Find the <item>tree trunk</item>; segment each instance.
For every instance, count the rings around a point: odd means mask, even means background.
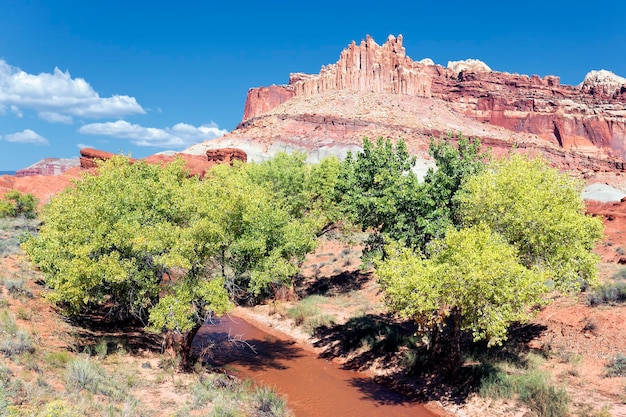
[[[460,369],[461,363],[460,341],[461,337],[460,325],[461,319],[461,313],[458,308],[454,308],[451,315],[452,321],[452,328],[451,347],[450,352],[451,362],[451,369],[452,373],[456,373]]]
[[[180,359],[179,369],[184,372],[190,371],[195,363],[196,359],[192,353],[192,343],[195,336],[201,328],[201,323],[197,323],[192,329],[185,333],[169,332],[165,335],[165,349]]]

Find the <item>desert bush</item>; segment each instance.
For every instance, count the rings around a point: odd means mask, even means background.
[[[286,415],[287,410],[286,401],[272,389],[267,387],[260,387],[262,386],[256,388],[252,396],[255,403],[255,407],[258,415],[266,417],[281,417]]]
[[[604,304],[613,304],[626,302],[626,282],[615,282],[611,283],[606,283],[597,287],[594,292],[588,295],[588,304],[592,306],[596,306]]]
[[[66,351],[53,351],[55,352],[50,352],[44,355],[43,359],[46,364],[54,368],[64,368],[71,359],[71,355]]]
[[[5,278],[4,281],[4,285],[8,292],[13,298],[17,298],[23,296],[28,298],[32,298],[33,296],[32,292],[25,286],[25,280],[21,278]]]
[[[310,334],[314,334],[315,330],[321,327],[329,327],[337,323],[337,318],[335,315],[323,314],[319,314],[306,318],[302,324],[302,327],[304,331]]]
[[[481,396],[493,398],[508,398],[518,397],[520,401],[526,405],[539,416],[544,417],[560,417],[568,415],[569,403],[569,398],[564,388],[558,388],[550,384],[547,375],[536,370],[531,371],[519,373],[506,373],[502,371],[495,372],[487,376],[482,380],[479,392]]]
[[[621,268],[611,276],[613,277],[611,278],[618,280],[626,280],[626,268]]]
[[[67,385],[71,388],[78,391],[83,389],[95,394],[102,394],[120,400],[126,397],[123,384],[107,375],[104,369],[96,362],[91,360],[87,357],[81,357],[70,361],[67,365],[65,377]]]
[[[0,352],[6,356],[11,356],[20,354],[26,352],[34,351],[34,344],[30,333],[22,329],[19,329],[12,315],[7,311],[3,311],[0,317]]]
[[[609,377],[615,377],[626,376],[626,355],[622,354],[623,353],[618,353],[615,357],[610,360],[606,366],[607,369],[606,374]]]
[[[296,325],[300,325],[308,318],[319,314],[320,312],[319,308],[317,304],[325,300],[324,296],[314,295],[312,296],[306,297],[290,308],[287,311],[288,316],[293,319]]]
[[[36,216],[37,198],[31,193],[23,194],[16,190],[12,190],[4,194],[4,195],[0,200],[0,217],[17,217],[21,216],[32,219]]]

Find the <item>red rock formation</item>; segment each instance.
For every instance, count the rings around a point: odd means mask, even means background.
[[[98,167],[97,166],[96,160],[106,160],[110,159],[116,155],[112,153],[105,151],[98,150],[91,148],[84,148],[80,150],[80,164],[81,168],[86,169],[90,169]]]
[[[235,148],[223,148],[219,149],[215,149],[207,150],[206,155],[209,162],[218,163],[227,163],[233,166],[233,162],[236,160],[243,162],[247,162],[247,154],[243,151],[239,149]]]
[[[450,62],[448,68],[423,62],[415,62],[406,55],[401,36],[391,37],[380,47],[369,36],[358,45],[354,42],[341,52],[338,63],[322,67],[319,74],[311,75],[298,73],[292,74],[288,85],[251,89],[247,98],[244,122],[257,118],[289,99],[290,95],[296,97],[316,95],[332,90],[341,90],[396,94],[430,98],[445,102],[454,111],[478,121],[505,128],[515,132],[532,133],[561,148],[596,157],[608,156],[621,161],[626,159],[626,88],[621,77],[602,71],[590,73],[579,87],[560,85],[559,78],[554,76],[538,77],[490,71],[486,65],[477,61]]]
[[[294,93],[293,89],[288,86],[274,86],[253,88],[249,89],[244,109],[244,114],[243,119],[246,120],[260,114],[264,113],[281,104],[292,97],[293,97]]]

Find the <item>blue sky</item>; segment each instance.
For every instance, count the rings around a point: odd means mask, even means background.
[[[370,34],[380,44],[391,34],[402,34],[407,54],[415,60],[428,57],[445,66],[448,61],[472,58],[483,60],[494,70],[531,74],[560,76],[563,84],[579,84],[590,69],[606,69],[626,77],[626,3],[621,1],[584,3],[569,1],[481,2],[356,2],[348,1],[282,2],[138,1],[0,0],[0,171],[21,169],[45,157],[75,157],[84,146],[141,157],[168,149],[179,150],[201,140],[213,138],[235,128],[241,118],[247,90],[255,86],[287,83],[289,72],[318,72],[322,65],[336,62],[343,47]]]

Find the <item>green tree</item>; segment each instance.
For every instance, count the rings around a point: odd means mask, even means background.
[[[541,158],[532,159],[519,155],[512,155],[508,158],[494,163],[485,171],[467,180],[459,199],[461,215],[465,224],[472,225],[484,223],[518,249],[523,265],[546,270],[558,289],[568,291],[580,290],[581,285],[594,284],[597,279],[597,265],[600,258],[591,251],[602,237],[603,227],[600,219],[585,215],[584,203],[581,197],[583,183],[552,168]]]
[[[371,228],[375,231],[370,242],[370,251],[377,252],[381,250],[382,236],[386,235],[410,247],[418,247],[423,237],[420,212],[423,196],[417,176],[412,170],[415,164],[415,157],[410,156],[403,140],[398,141],[395,147],[389,139],[379,138],[375,144],[365,137],[363,143],[363,150],[354,157],[350,154],[342,163],[341,176],[338,187],[344,209],[353,222],[361,225],[364,231]]]
[[[485,164],[490,158],[489,154],[481,152],[481,143],[479,139],[470,140],[459,133],[455,146],[451,138],[435,140],[431,137],[429,149],[429,154],[433,159],[436,165],[436,169],[430,168],[425,176],[423,185],[425,200],[422,213],[425,239],[424,245],[433,239],[442,237],[449,226],[453,226],[457,229],[461,227],[461,221],[457,196],[465,180],[485,170]]]
[[[306,154],[299,152],[289,154],[281,152],[271,159],[260,163],[250,163],[245,166],[246,171],[254,183],[263,185],[272,190],[277,197],[285,202],[287,211],[295,218],[306,218],[316,230],[316,234],[319,236],[332,229],[337,221],[341,219],[341,213],[338,208],[336,190],[340,167],[340,163],[337,157],[327,157],[317,164],[306,164]]]
[[[36,217],[36,212],[37,200],[35,196],[29,193],[23,194],[16,190],[12,190],[6,193],[5,193],[2,199],[0,199],[0,217],[16,217],[23,216],[31,219]]]
[[[297,258],[313,246],[309,230],[298,225],[266,188],[247,181],[240,168],[220,166],[211,171],[205,181],[188,177],[181,160],[163,167],[138,162],[131,164],[125,157],[117,157],[100,165],[97,175],[87,175],[52,200],[42,211],[43,224],[37,237],[30,237],[24,244],[24,249],[43,272],[50,289],[49,298],[73,314],[98,310],[121,320],[135,317],[156,331],[163,331],[172,348],[181,355],[183,368],[190,364],[191,342],[207,315],[223,313],[232,306],[233,287],[259,294],[274,283],[287,281],[296,270]]]
[[[385,301],[391,311],[416,321],[422,331],[430,333],[430,347],[432,356],[440,358],[444,354],[454,370],[460,363],[460,331],[470,331],[475,341],[486,339],[490,345],[499,344],[506,339],[506,332],[511,322],[527,320],[530,314],[530,307],[541,302],[541,296],[545,291],[545,279],[541,272],[528,269],[518,262],[516,249],[484,225],[458,230],[450,228],[444,238],[433,241],[429,247],[431,256],[427,259],[410,249],[394,246],[388,259],[377,262],[376,271],[385,294]],[[441,332],[446,323],[450,323],[451,351],[443,352]]]
[[[455,197],[461,188],[464,179],[481,171],[488,156],[480,151],[480,140],[471,141],[460,134],[455,145],[449,140],[431,140],[429,151],[436,164],[436,169],[429,169],[421,184],[413,170],[416,159],[410,156],[403,141],[399,140],[394,148],[390,140],[379,138],[375,145],[365,137],[363,144],[363,152],[358,153],[354,159],[351,154],[342,164],[341,178],[338,184],[345,211],[351,215],[354,222],[360,224],[364,230],[372,228],[375,232],[370,238],[370,250],[381,251],[384,235],[411,248],[424,250],[428,242],[444,235],[449,226],[459,227],[458,205]]]

